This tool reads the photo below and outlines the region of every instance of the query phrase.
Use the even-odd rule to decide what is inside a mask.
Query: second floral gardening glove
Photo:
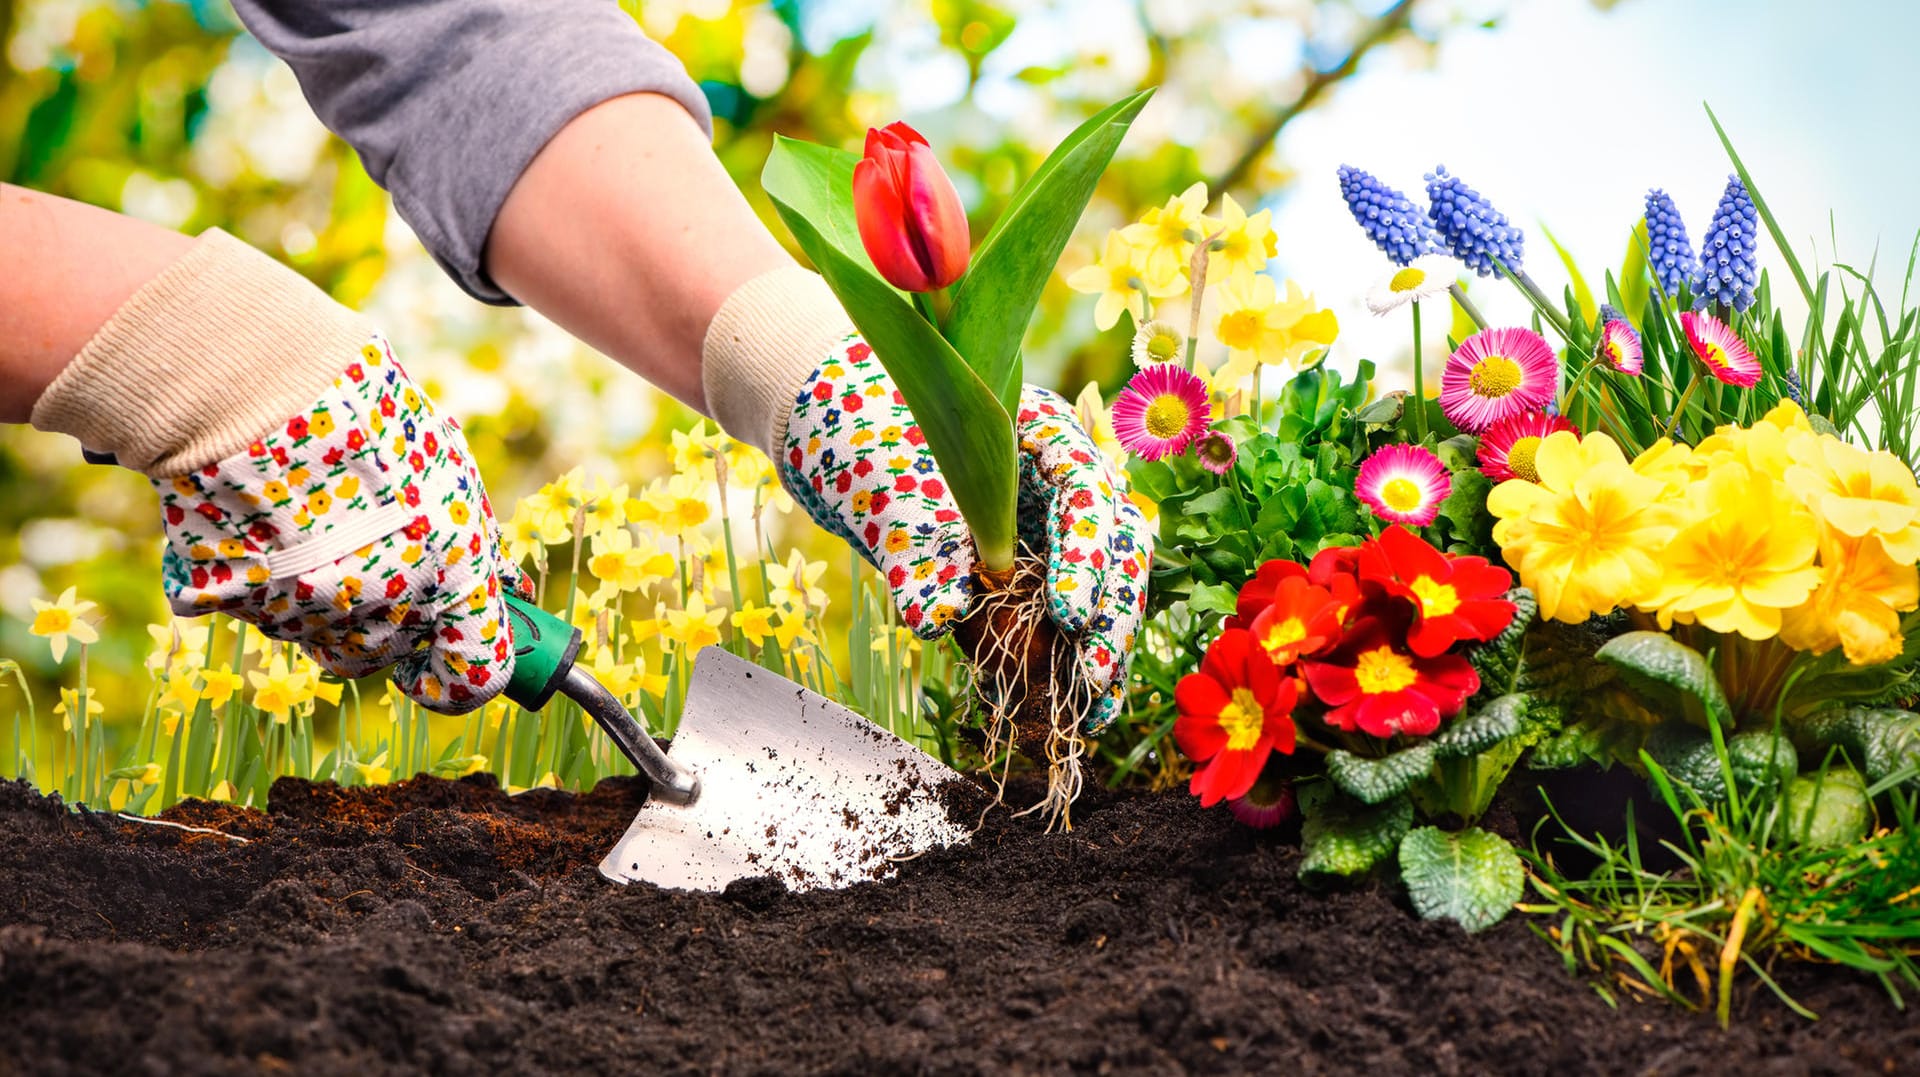
[[[524,581],[500,551],[498,526],[457,422],[437,410],[369,325],[290,270],[216,229],[128,301],[46,391],[32,413],[34,426],[75,435],[88,449],[146,474],[160,494],[167,542],[163,586],[174,612],[186,616],[221,611],[255,625],[270,638],[300,644],[330,673],[356,678],[390,666],[400,690],[434,710],[455,714],[476,708],[505,689],[514,663],[504,597]]]
[[[905,622],[924,639],[941,636],[970,608],[975,552],[968,530],[905,401],[817,275],[789,267],[756,278],[728,299],[707,334],[703,374],[710,410],[730,433],[767,451],[777,462],[784,484],[818,524],[846,540],[884,574]],[[1082,729],[1095,734],[1112,722],[1123,697],[1127,667],[1144,614],[1151,534],[1139,510],[1127,497],[1125,481],[1078,423],[1071,404],[1051,391],[1026,386],[1015,422],[1020,448],[1022,538],[1032,548],[1046,552],[1049,616],[1077,644],[1083,675],[1097,700]]]

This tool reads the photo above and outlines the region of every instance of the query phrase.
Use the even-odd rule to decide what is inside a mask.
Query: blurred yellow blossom
[[[686,608],[668,611],[661,631],[664,636],[685,648],[688,653],[692,654],[707,646],[719,643],[721,639],[720,626],[724,623],[728,611],[722,606],[709,610],[700,594],[696,593],[689,598]]]
[[[1143,253],[1146,272],[1157,279],[1175,278],[1186,271],[1195,245],[1217,227],[1219,223],[1203,215],[1209,194],[1204,182],[1196,182],[1180,194],[1169,198],[1164,206],[1147,209],[1138,223],[1120,229],[1121,238]]]
[[[204,665],[210,625],[205,619],[190,620],[171,618],[164,624],[148,624],[147,632],[154,645],[145,662],[146,667],[151,671],[172,676]]]
[[[799,549],[794,549],[785,564],[770,563],[765,567],[770,588],[768,599],[774,606],[803,613],[810,609],[824,611],[828,604],[828,595],[817,585],[827,568],[826,561],[807,562]]]
[[[1206,277],[1211,282],[1224,282],[1249,276],[1263,269],[1277,253],[1277,238],[1271,225],[1272,211],[1263,209],[1249,216],[1230,195],[1223,195],[1217,236],[1210,247]]]
[[[306,677],[298,672],[290,671],[284,655],[276,653],[270,658],[266,671],[251,671],[247,677],[254,688],[253,704],[259,711],[271,715],[274,721],[284,723],[289,721],[293,708],[312,699],[312,692]]]
[[[96,627],[84,617],[96,608],[94,602],[77,600],[75,588],[70,586],[51,603],[38,599],[31,600],[35,615],[29,630],[35,635],[48,639],[53,658],[57,662],[63,661],[69,639],[84,646],[98,642],[99,636]]]
[[[594,489],[587,497],[583,519],[583,528],[586,536],[597,536],[623,527],[626,523],[625,507],[629,499],[629,486],[623,483],[611,487],[602,479],[597,479]]]
[[[62,715],[62,730],[72,732],[72,716],[79,712],[79,702],[77,689],[60,688],[60,701],[53,709],[54,713]],[[86,689],[85,721],[105,712],[104,704],[97,699],[95,689],[91,686]]]
[[[1184,278],[1177,273],[1151,274],[1147,267],[1147,251],[1129,244],[1118,230],[1109,233],[1100,260],[1074,271],[1067,278],[1067,285],[1075,291],[1099,296],[1095,312],[1096,327],[1105,332],[1116,324],[1122,311],[1129,313],[1136,324],[1146,319],[1145,307],[1147,298],[1162,298],[1179,294],[1187,287]]]
[[[632,534],[623,527],[593,537],[591,544],[592,553],[587,564],[588,571],[620,592],[630,592],[673,577],[676,565],[671,556],[659,550],[647,539],[636,542]]]

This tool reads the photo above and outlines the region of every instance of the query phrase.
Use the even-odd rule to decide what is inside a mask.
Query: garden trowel
[[[949,806],[978,791],[957,772],[873,722],[779,675],[713,645],[698,654],[671,754],[663,752],[617,699],[575,663],[580,632],[539,608],[511,599],[516,664],[507,696],[535,711],[557,691],[578,702],[653,785],[651,794],[617,845],[599,865],[603,876],[618,882],[646,881],[665,888],[717,891],[738,879],[771,875],[795,890],[835,888],[887,876],[898,861],[969,838],[971,828],[950,817]]]

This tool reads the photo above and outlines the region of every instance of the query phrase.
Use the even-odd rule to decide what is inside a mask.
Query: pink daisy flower
[[[1539,478],[1535,465],[1535,456],[1541,442],[1552,433],[1564,430],[1580,435],[1578,428],[1565,417],[1557,415],[1549,416],[1542,411],[1526,413],[1498,421],[1480,436],[1478,455],[1481,471],[1496,482],[1517,479],[1538,483]]]
[[[1476,433],[1509,416],[1542,409],[1554,400],[1557,388],[1558,361],[1551,346],[1537,334],[1526,328],[1487,329],[1466,339],[1448,360],[1441,376],[1440,403],[1447,418],[1462,430]]]
[[[1643,352],[1638,334],[1626,321],[1615,319],[1605,323],[1602,327],[1595,351],[1595,359],[1616,372],[1629,375],[1640,375],[1643,369]]]
[[[1436,518],[1440,507],[1451,491],[1451,477],[1446,467],[1434,453],[1422,447],[1405,444],[1393,444],[1376,451],[1361,464],[1356,482],[1356,495],[1378,517],[1391,522],[1424,527]]]
[[[1268,829],[1279,825],[1294,814],[1295,796],[1292,783],[1284,778],[1263,776],[1247,794],[1227,801],[1228,811],[1243,825],[1256,829]]]
[[[1195,439],[1206,433],[1211,413],[1205,381],[1176,363],[1156,363],[1137,372],[1117,397],[1111,411],[1115,437],[1127,451],[1145,460],[1154,461],[1184,452]]]
[[[1233,438],[1223,431],[1209,430],[1194,442],[1193,453],[1203,468],[1216,475],[1225,475],[1233,466],[1237,458],[1237,448]]]
[[[1724,322],[1709,314],[1694,312],[1682,312],[1679,317],[1683,331],[1695,354],[1715,378],[1725,383],[1749,389],[1759,381],[1762,371],[1760,363],[1734,330]]]

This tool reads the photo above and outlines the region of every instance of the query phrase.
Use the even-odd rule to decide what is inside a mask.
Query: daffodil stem
[[[1673,415],[1667,426],[1667,437],[1675,436],[1688,404],[1701,382],[1701,373],[1696,364],[1692,378],[1680,399]]]
[[[1510,271],[1510,278],[1522,291],[1555,328],[1563,339],[1570,344],[1572,340],[1571,328],[1563,313],[1556,308],[1543,291],[1524,270],[1516,268]]]
[[[1413,351],[1412,356],[1414,390],[1412,404],[1416,439],[1423,443],[1427,435],[1426,425],[1420,304],[1417,300],[1411,306],[1412,316]]]
[[[715,460],[715,478],[721,517],[724,547],[728,568],[732,602],[735,608],[740,608],[743,598],[739,571],[737,565],[729,510],[724,458],[716,453]],[[729,619],[727,623],[729,636],[734,641],[738,641],[738,635]]]
[[[1452,299],[1475,325],[1482,330],[1488,328],[1489,323],[1469,299],[1464,289],[1458,282],[1449,285],[1449,293]]]
[[[1595,358],[1589,357],[1588,361],[1561,405],[1561,412],[1570,418],[1573,407],[1577,403],[1591,373],[1598,362]]]
[[[89,756],[85,748],[87,721],[89,713],[87,645],[83,643],[79,645],[77,693],[76,705],[70,719],[77,745],[75,758],[78,763],[80,801],[84,803],[89,799],[90,789]]]

